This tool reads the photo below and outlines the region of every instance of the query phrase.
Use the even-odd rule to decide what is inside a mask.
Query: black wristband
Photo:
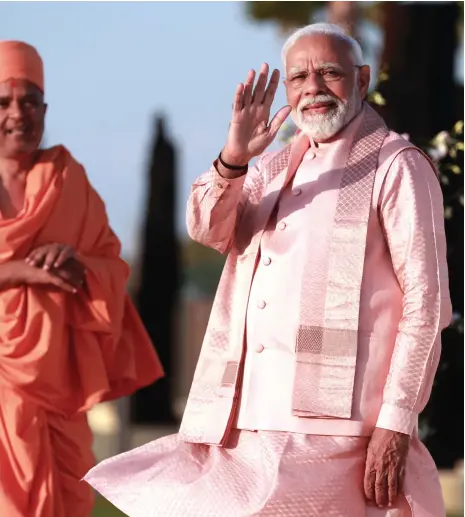
[[[240,166],[231,165],[223,161],[221,154],[221,151],[218,156],[218,159],[222,166],[228,169],[233,170],[242,170],[248,168],[248,164],[247,164]]]

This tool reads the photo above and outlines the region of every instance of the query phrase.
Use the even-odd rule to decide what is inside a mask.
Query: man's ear
[[[365,99],[367,95],[370,83],[371,75],[371,71],[369,65],[365,65],[360,67],[357,79],[358,86],[362,99]]]

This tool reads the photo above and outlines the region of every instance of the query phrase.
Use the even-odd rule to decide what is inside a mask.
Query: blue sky
[[[122,241],[125,254],[132,256],[137,249],[140,223],[143,212],[147,152],[152,130],[154,112],[160,111],[167,116],[169,131],[179,150],[178,228],[180,234],[185,233],[184,216],[186,199],[193,179],[207,168],[218,153],[226,138],[233,96],[237,83],[244,79],[250,67],[259,67],[263,60],[280,69],[280,52],[283,41],[276,27],[270,24],[257,25],[245,18],[245,4],[238,2],[81,2],[0,2],[1,39],[21,39],[37,47],[45,62],[46,96],[50,108],[47,117],[46,141],[48,145],[63,143],[84,166],[91,181],[105,201],[112,225]],[[281,84],[275,99],[274,112],[285,103],[284,89]]]

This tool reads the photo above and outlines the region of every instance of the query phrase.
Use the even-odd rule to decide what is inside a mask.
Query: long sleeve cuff
[[[412,434],[417,425],[418,419],[418,414],[389,404],[384,403],[381,408],[377,422],[376,427],[394,431],[410,435]]]
[[[240,195],[247,175],[245,174],[236,178],[227,179],[220,175],[215,166],[215,162],[208,171],[198,177],[193,184],[193,188],[200,187],[206,187],[209,191],[208,196],[213,199],[217,200],[222,197],[226,190],[228,190],[228,196],[237,194]]]
[[[219,174],[216,168],[216,162],[212,166],[209,172],[209,179],[212,184],[212,188],[217,192],[218,196],[221,196],[225,189],[229,188],[235,191],[242,190],[243,185],[246,177],[246,173],[236,178],[225,178]]]

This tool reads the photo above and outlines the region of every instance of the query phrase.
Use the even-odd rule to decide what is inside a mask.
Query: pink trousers
[[[250,517],[254,516],[315,517],[446,517],[436,466],[428,452],[418,439],[413,439],[406,469],[404,492],[396,508],[385,510],[367,507],[363,495],[363,477],[368,438],[307,435],[293,433],[260,431],[256,432],[233,430],[226,447],[184,443],[175,435],[168,436],[102,462],[91,470],[85,478],[95,489],[130,517]]]

